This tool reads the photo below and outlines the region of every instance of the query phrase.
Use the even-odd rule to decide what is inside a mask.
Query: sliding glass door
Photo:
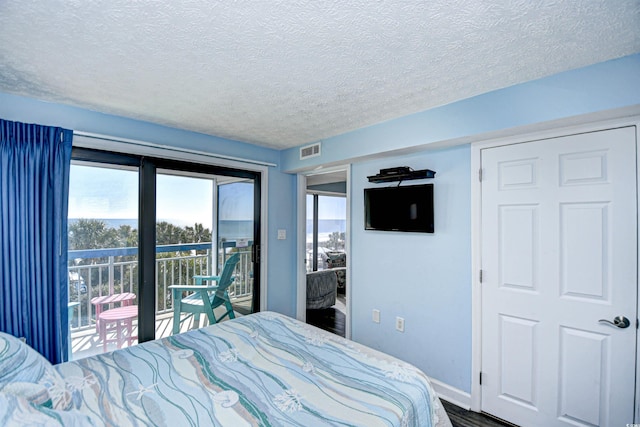
[[[156,286],[156,336],[167,336],[172,334],[174,301],[171,285],[195,285],[194,276],[216,274],[215,252],[216,253],[214,224],[216,176],[188,173],[183,171],[159,170],[156,175],[156,239],[155,264]],[[203,326],[207,316],[201,316],[196,323],[192,315],[187,321],[181,322],[182,331]]]
[[[76,358],[170,335],[176,331],[174,320],[180,320],[179,332],[208,325],[208,315],[190,317],[176,309],[176,299],[191,295],[191,290],[175,293],[176,286],[194,286],[197,276],[219,275],[225,263],[233,254],[238,253],[239,263],[234,267],[232,284],[227,290],[234,315],[243,315],[259,310],[260,174],[256,172],[162,159],[145,158],[83,149],[74,149],[70,181],[69,208],[69,302],[72,357]]]

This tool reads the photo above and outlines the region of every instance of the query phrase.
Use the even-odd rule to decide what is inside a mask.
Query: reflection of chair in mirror
[[[194,325],[199,325],[200,315],[202,313],[206,314],[210,324],[214,324],[220,321],[227,316],[232,319],[235,317],[227,290],[234,280],[233,273],[239,260],[239,254],[235,253],[226,260],[220,276],[194,276],[196,285],[178,285],[168,286],[172,289],[173,299],[173,334],[178,334],[180,331],[180,323],[192,316],[194,320]],[[224,306],[226,310],[222,315],[216,318],[213,310],[219,306]],[[217,285],[202,285],[203,281],[216,281]],[[181,320],[181,313],[188,313],[185,318]],[[189,292],[190,294],[184,297],[182,292]]]

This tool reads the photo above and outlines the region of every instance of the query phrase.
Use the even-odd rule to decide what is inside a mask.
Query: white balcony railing
[[[70,304],[70,329],[76,331],[95,326],[95,308],[91,303],[92,298],[116,293],[129,292],[138,294],[138,248],[108,248],[106,249],[78,250],[69,251],[69,302],[79,304]],[[156,315],[172,311],[172,296],[168,286],[175,284],[194,284],[193,275],[213,275],[211,243],[199,243],[195,244],[165,245],[156,247]],[[234,249],[241,254],[235,273],[236,279],[229,289],[232,302],[236,299],[251,296],[253,292],[253,280],[251,257],[252,246]],[[235,242],[226,242],[217,257],[219,267],[223,264],[229,249],[235,247]]]

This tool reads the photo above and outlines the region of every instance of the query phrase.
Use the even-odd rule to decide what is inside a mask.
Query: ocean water
[[[318,230],[319,234],[329,234],[333,232],[346,232],[346,220],[336,219],[322,220],[322,219],[318,221]],[[307,219],[307,225],[306,223],[307,231],[307,235],[312,233],[313,222],[311,219]]]

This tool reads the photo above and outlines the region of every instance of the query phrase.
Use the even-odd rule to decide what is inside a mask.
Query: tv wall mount
[[[377,175],[369,176],[367,177],[369,182],[376,183],[394,182],[398,181],[422,179],[430,179],[435,177],[436,172],[430,169],[414,170],[409,167],[404,166],[402,167],[398,167],[385,169],[381,169]]]

